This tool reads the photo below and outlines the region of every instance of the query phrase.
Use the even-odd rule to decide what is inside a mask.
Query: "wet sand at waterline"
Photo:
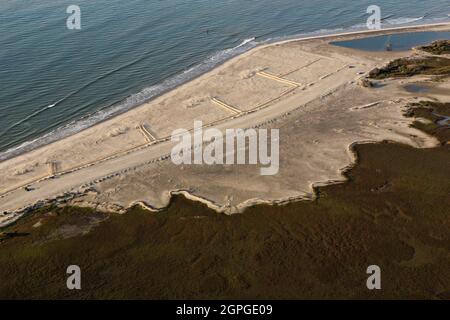
[[[410,127],[412,120],[402,116],[407,101],[414,101],[415,96],[405,90],[395,81],[374,90],[358,86],[358,80],[375,67],[382,66],[392,59],[416,53],[412,52],[365,52],[329,45],[330,41],[351,39],[365,34],[351,34],[285,42],[257,48],[229,61],[208,73],[148,103],[72,136],[9,160],[0,163],[0,211],[14,211],[34,204],[40,200],[52,199],[67,192],[91,190],[75,200],[75,204],[120,211],[140,202],[150,208],[161,208],[168,204],[172,193],[179,192],[206,203],[218,211],[229,213],[239,212],[243,208],[259,202],[278,202],[312,197],[314,186],[345,180],[341,171],[353,163],[354,156],[349,148],[355,143],[388,140],[416,147],[435,147],[438,143],[436,139]],[[213,126],[218,129],[259,127],[280,129],[280,172],[274,176],[259,176],[259,166],[176,166],[167,158],[174,144],[168,140],[172,131],[180,128],[191,129],[195,120],[201,120],[207,126]],[[449,25],[408,28],[401,30],[449,30]],[[12,217],[8,215],[1,218],[3,223]],[[26,192],[24,186],[30,186],[34,191]],[[216,103],[218,101],[232,108],[225,108]],[[374,34],[389,32],[385,30]]]

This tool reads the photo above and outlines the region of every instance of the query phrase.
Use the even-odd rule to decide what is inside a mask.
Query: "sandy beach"
[[[413,30],[450,30],[450,24],[445,24],[307,38],[287,41],[259,47],[231,60],[196,79],[146,104],[64,139],[0,163],[0,214],[0,224],[9,223],[21,215],[25,208],[72,193],[78,194],[70,203],[120,212],[136,204],[152,209],[164,208],[169,202],[172,194],[182,193],[191,198],[202,201],[217,211],[230,214],[240,212],[246,207],[259,202],[280,203],[296,199],[313,198],[313,186],[343,181],[342,171],[356,161],[350,147],[354,144],[389,140],[427,149],[437,145],[437,140],[410,126],[412,120],[404,117],[404,108],[408,102],[417,101],[418,96],[403,89],[404,85],[418,79],[387,80],[378,88],[364,88],[357,82],[374,68],[379,67],[396,58],[416,54],[415,52],[364,52],[330,45],[329,41],[344,40],[393,32],[407,32]],[[175,166],[168,157],[174,144],[169,140],[172,131],[182,128],[191,130],[195,120],[201,120],[206,127],[214,127],[223,131],[228,128],[280,128],[280,172],[274,176],[259,176],[259,166],[194,165],[190,166]],[[434,84],[444,92],[450,88],[448,82]],[[436,94],[443,101],[449,96]]]

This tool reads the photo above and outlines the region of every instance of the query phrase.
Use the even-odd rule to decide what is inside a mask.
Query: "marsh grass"
[[[402,58],[392,61],[386,66],[382,68],[376,68],[369,73],[369,77],[373,79],[399,78],[400,77],[411,77],[417,75],[431,75],[439,77],[450,75],[450,59],[439,57],[408,57],[406,58]]]
[[[439,55],[446,54],[450,54],[450,40],[438,40],[440,41],[436,41],[429,45],[420,47],[418,49],[432,54]]]
[[[444,136],[436,124],[439,118],[436,114],[449,115],[449,105],[432,102],[422,102],[410,106],[408,115],[433,120],[428,126],[416,121],[413,125],[439,137],[443,146],[432,149],[418,149],[394,143],[365,144],[354,147],[358,157],[358,163],[346,173],[348,182],[315,189],[318,199],[279,206],[260,205],[250,208],[242,214],[230,216],[215,213],[202,204],[190,201],[181,196],[174,197],[168,209],[159,213],[150,213],[137,207],[122,215],[97,212],[87,208],[49,206],[35,211],[3,231],[24,236],[6,237],[0,243],[0,298],[67,299],[231,299],[262,298],[285,299],[312,298],[367,298],[371,299],[404,298],[450,299],[450,229],[449,196],[450,156],[448,128]],[[368,291],[365,286],[367,265],[378,264],[382,270],[382,291]],[[82,291],[66,290],[66,267],[74,263],[82,268]]]

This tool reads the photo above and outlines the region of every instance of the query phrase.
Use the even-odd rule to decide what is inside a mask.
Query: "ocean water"
[[[367,18],[366,9],[373,1],[333,0],[126,0],[0,0],[0,160],[51,142],[130,109],[207,71],[226,60],[260,44],[287,38],[334,33],[364,29]],[[450,2],[446,0],[378,0],[377,4],[381,7],[385,27],[450,21]],[[81,8],[81,30],[70,30],[66,28],[67,7],[74,4]]]

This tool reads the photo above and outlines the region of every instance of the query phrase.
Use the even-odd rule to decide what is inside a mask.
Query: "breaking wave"
[[[54,142],[88,128],[98,123],[130,110],[159,96],[209,71],[228,60],[262,44],[274,43],[280,41],[296,39],[307,37],[327,35],[332,35],[340,33],[364,30],[367,26],[364,24],[359,24],[346,28],[324,29],[289,36],[261,39],[265,36],[259,36],[246,39],[234,47],[215,53],[199,64],[176,75],[163,81],[159,84],[151,86],[123,100],[104,107],[75,121],[69,123],[33,140],[28,141],[0,153],[0,161],[2,161],[45,145]],[[77,90],[71,93],[54,103],[44,107],[20,121],[14,124],[10,128],[16,126],[45,111],[56,106],[77,93],[96,82],[118,71],[137,63],[146,57],[143,57],[121,66],[100,76],[94,80],[85,84]],[[383,20],[383,26],[387,27],[391,25],[413,25],[420,21],[423,24],[424,17],[411,18],[393,18],[390,16]],[[426,23],[435,23],[444,21],[448,21],[448,16],[444,18],[430,19]]]
[[[2,161],[45,145],[59,140],[88,128],[98,123],[130,110],[137,106],[147,102],[199,76],[221,64],[227,60],[243,53],[255,47],[259,44],[254,38],[250,38],[243,41],[235,47],[224,50],[212,55],[201,63],[156,85],[148,87],[137,93],[130,96],[124,100],[105,107],[91,114],[85,116],[78,120],[71,122],[40,137],[23,143],[4,152],[0,153],[0,161]],[[7,130],[19,125],[49,109],[54,107],[70,97],[96,82],[115,72],[138,62],[139,59],[105,74],[88,83],[60,100],[37,111],[9,127]]]
[[[402,18],[404,17],[388,19],[384,20],[385,24],[394,25],[399,25],[412,23],[423,20],[425,18],[423,15],[422,17],[412,18],[406,18],[408,17]]]

